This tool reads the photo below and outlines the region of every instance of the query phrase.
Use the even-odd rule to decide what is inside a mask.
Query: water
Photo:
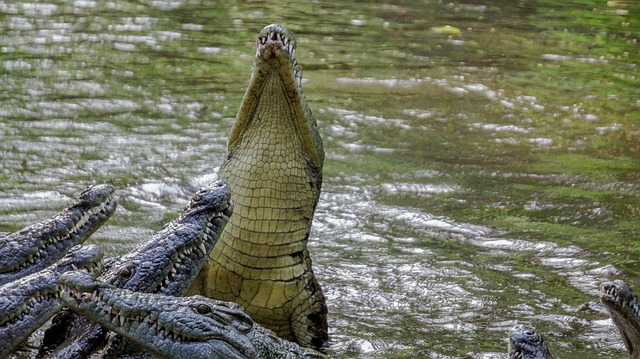
[[[333,3],[236,2],[212,4],[193,1],[105,2],[82,1],[0,2],[0,231],[13,231],[49,216],[67,205],[87,184],[108,182],[117,188],[120,207],[110,222],[90,238],[111,254],[123,254],[177,216],[195,189],[213,179],[225,153],[227,136],[248,80],[258,31],[271,22],[283,23],[296,35],[307,100],[318,121],[327,154],[324,183],[310,242],[314,268],[328,298],[333,356],[371,358],[408,357],[445,358],[475,357],[486,358],[506,352],[506,333],[517,321],[534,325],[543,333],[553,353],[560,358],[626,358],[623,344],[598,300],[598,285],[609,278],[623,278],[640,291],[639,246],[640,85],[638,77],[640,6],[632,1],[511,2],[497,1],[454,3],[433,1]]]

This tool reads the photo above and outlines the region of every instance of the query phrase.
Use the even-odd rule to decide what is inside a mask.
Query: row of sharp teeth
[[[636,297],[634,297],[629,301],[619,298],[616,287],[612,286],[606,290],[606,295],[612,297],[617,304],[621,307],[632,307],[634,315],[637,317],[639,316],[640,308],[640,303]]]
[[[204,242],[200,242],[200,244],[196,247],[191,247],[187,248],[183,251],[178,254],[178,257],[171,269],[167,275],[163,280],[161,285],[164,289],[173,279],[177,272],[177,267],[182,264],[183,260],[196,249],[201,252],[201,256],[206,257],[206,248]]]
[[[36,263],[36,261],[43,257],[47,254],[46,248],[56,243],[66,240],[72,235],[78,232],[80,228],[84,226],[89,220],[97,214],[107,212],[107,208],[110,204],[112,200],[112,196],[109,196],[106,202],[102,202],[99,206],[91,209],[83,214],[83,216],[78,219],[73,221],[73,225],[68,230],[68,234],[64,236],[58,236],[46,239],[43,246],[39,248],[37,252],[30,256],[29,259],[19,265],[16,269],[19,270],[27,267]]]
[[[273,39],[275,35],[276,41],[280,42],[284,45],[291,56],[292,58],[295,57],[295,52],[294,43],[287,38],[287,37],[282,34],[278,32],[272,32],[267,35],[263,37],[259,38],[259,43],[262,45],[266,44],[268,40],[273,40]]]
[[[174,332],[168,328],[159,325],[157,316],[153,311],[146,315],[135,314],[131,317],[126,316],[120,311],[108,304],[107,300],[103,299],[95,289],[92,293],[85,292],[79,293],[68,289],[64,289],[78,301],[93,301],[99,309],[101,316],[107,318],[112,323],[121,327],[124,327],[127,321],[134,323],[144,324],[149,327],[150,331],[161,334],[163,336],[173,341],[180,340],[184,340],[184,337],[179,334]]]
[[[3,321],[3,326],[15,323],[23,320],[29,312],[31,312],[36,305],[49,300],[53,298],[57,298],[57,295],[53,293],[39,293],[36,295],[31,297],[11,316]]]
[[[73,226],[69,229],[69,233],[73,234],[86,224],[89,220],[97,214],[103,213],[107,213],[107,207],[111,205],[113,197],[110,195],[105,202],[102,202],[99,206],[92,208],[83,214],[81,218],[74,222]]]
[[[294,72],[296,81],[296,85],[301,89],[301,84],[302,78],[300,66],[295,58],[295,50],[293,42],[289,40],[286,36],[278,32],[271,32],[267,35],[259,38],[259,44],[263,45],[267,43],[267,41],[272,40],[275,35],[276,40],[280,42],[285,46],[287,50],[290,55],[294,65]]]
[[[19,321],[23,320],[26,315],[38,304],[54,298],[58,298],[58,292],[38,292],[37,294],[30,297],[27,302],[22,305],[14,315],[6,320],[5,323],[10,323]],[[96,269],[97,271],[97,266],[92,266],[89,268],[85,267],[79,268],[75,264],[71,264],[72,270],[79,270],[95,275]]]

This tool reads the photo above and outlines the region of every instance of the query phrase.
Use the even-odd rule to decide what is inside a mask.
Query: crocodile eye
[[[200,304],[196,304],[194,308],[197,313],[204,315],[211,313],[212,311],[211,307],[203,303],[198,303]]]
[[[128,279],[132,277],[135,271],[135,267],[132,265],[126,265],[119,270],[119,276],[124,279]]]

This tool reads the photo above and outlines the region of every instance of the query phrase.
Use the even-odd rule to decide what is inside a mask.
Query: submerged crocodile
[[[327,310],[325,298],[313,272],[307,245],[312,221],[321,190],[324,153],[316,122],[307,106],[301,86],[301,69],[294,55],[296,43],[292,33],[278,25],[269,25],[259,33],[252,75],[228,140],[228,154],[220,169],[219,177],[229,183],[235,208],[230,220],[190,293],[241,304],[254,320],[286,339],[295,341],[305,346],[322,347],[328,341]]]
[[[533,327],[521,324],[517,324],[509,331],[509,359],[551,359],[552,357],[542,337]]]
[[[29,274],[37,272],[47,267],[63,257],[70,248],[83,242],[103,224],[104,224],[115,211],[117,205],[113,195],[113,187],[107,184],[88,186],[73,204],[51,218],[27,227],[17,232],[7,234],[0,236],[0,285],[16,280]]]
[[[608,282],[601,284],[601,302],[608,311],[613,322],[618,329],[629,354],[631,358],[640,358],[640,303],[637,296],[626,283],[620,280]]]
[[[175,220],[165,225],[164,228],[135,250],[121,258],[112,260],[108,269],[99,277],[105,282],[128,289],[141,292],[162,293],[168,295],[183,295],[190,286],[231,215],[232,209],[229,201],[230,195],[229,186],[219,181],[202,188],[194,195],[181,215]],[[99,325],[87,322],[84,318],[77,316],[70,312],[63,312],[54,318],[52,325],[45,334],[39,356],[48,355],[59,358],[84,358],[106,345],[108,331]],[[125,344],[116,337],[112,337],[105,351],[112,355],[117,354]]]
[[[62,302],[59,297],[58,280],[61,274],[69,271],[81,269],[86,270],[91,277],[97,275],[101,269],[102,252],[98,246],[92,245],[84,245],[71,248],[64,257],[50,266],[36,273],[31,274],[10,283],[0,286],[0,358],[4,358],[29,337],[29,335],[40,327],[62,308]]]
[[[323,354],[279,338],[273,332],[258,325],[235,303],[213,300],[202,296],[178,297],[130,291],[107,284],[81,272],[72,272],[64,275],[60,282],[63,288],[61,296],[66,304],[73,310],[103,325],[137,343],[149,352],[162,357],[175,358],[207,359],[212,358],[272,358],[326,358]]]

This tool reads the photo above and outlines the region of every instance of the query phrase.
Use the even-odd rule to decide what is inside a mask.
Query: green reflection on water
[[[115,183],[126,193],[120,200],[125,213],[110,220],[112,230],[142,227],[132,238],[111,238],[113,253],[123,253],[127,247],[122,242],[143,240],[150,229],[157,229],[181,210],[184,198],[170,196],[152,199],[165,207],[155,210],[135,199],[131,189],[152,181],[176,182],[188,189],[193,178],[212,171],[223,158],[225,138],[248,80],[257,31],[270,22],[281,22],[296,34],[308,101],[319,122],[328,156],[325,167],[325,192],[340,194],[342,186],[369,188],[373,204],[445,216],[464,223],[498,226],[502,231],[496,237],[579,246],[579,256],[620,267],[634,284],[640,280],[637,268],[640,255],[639,161],[640,157],[638,50],[640,7],[636,2],[553,1],[464,3],[427,1],[389,2],[261,2],[212,4],[199,2],[103,3],[82,7],[63,2],[49,14],[45,4],[40,10],[18,3],[7,4],[1,25],[0,81],[2,110],[2,191],[11,196],[54,188],[70,198],[91,181]],[[335,330],[340,349],[359,339],[381,338],[396,344],[378,353],[361,353],[358,346],[339,353],[378,357],[439,354],[463,356],[470,351],[504,351],[504,330],[510,320],[549,313],[570,313],[568,309],[598,299],[572,287],[565,271],[560,274],[538,264],[538,255],[525,252],[508,259],[460,242],[427,236],[402,222],[374,213],[363,229],[385,237],[388,243],[376,247],[392,260],[402,260],[409,250],[432,249],[431,266],[438,269],[471,264],[471,273],[487,285],[474,286],[458,278],[444,278],[493,303],[468,317],[452,318],[478,326],[476,330],[458,332],[428,320],[444,320],[437,306],[385,312],[392,324],[352,320]],[[598,339],[575,338],[586,326],[576,322],[563,327],[552,321],[538,320],[539,329],[552,334],[551,345],[559,357],[625,357],[619,349],[593,348]],[[368,266],[371,255],[361,242],[347,243],[349,259]],[[528,293],[519,293],[512,273],[495,269],[505,262],[516,271],[532,275],[531,282],[520,278]],[[538,292],[559,302],[547,308],[533,299],[532,309],[518,309]],[[26,224],[12,217],[0,223],[0,230],[14,230]],[[352,314],[350,303],[333,311],[337,322]],[[409,190],[390,191],[376,190],[397,182]],[[315,266],[331,255],[316,247]],[[384,282],[379,289],[384,295],[392,294],[396,287]],[[400,245],[399,238],[419,238],[411,247]],[[328,287],[341,285],[340,274],[327,279]],[[429,192],[414,184],[455,189]],[[579,318],[602,319],[602,313],[585,312]],[[7,217],[33,208],[0,210]],[[65,121],[87,127],[56,127]],[[21,29],[21,17],[34,27]],[[51,24],[71,24],[67,31]],[[42,210],[29,219],[47,216]],[[461,31],[441,31],[447,25]]]

